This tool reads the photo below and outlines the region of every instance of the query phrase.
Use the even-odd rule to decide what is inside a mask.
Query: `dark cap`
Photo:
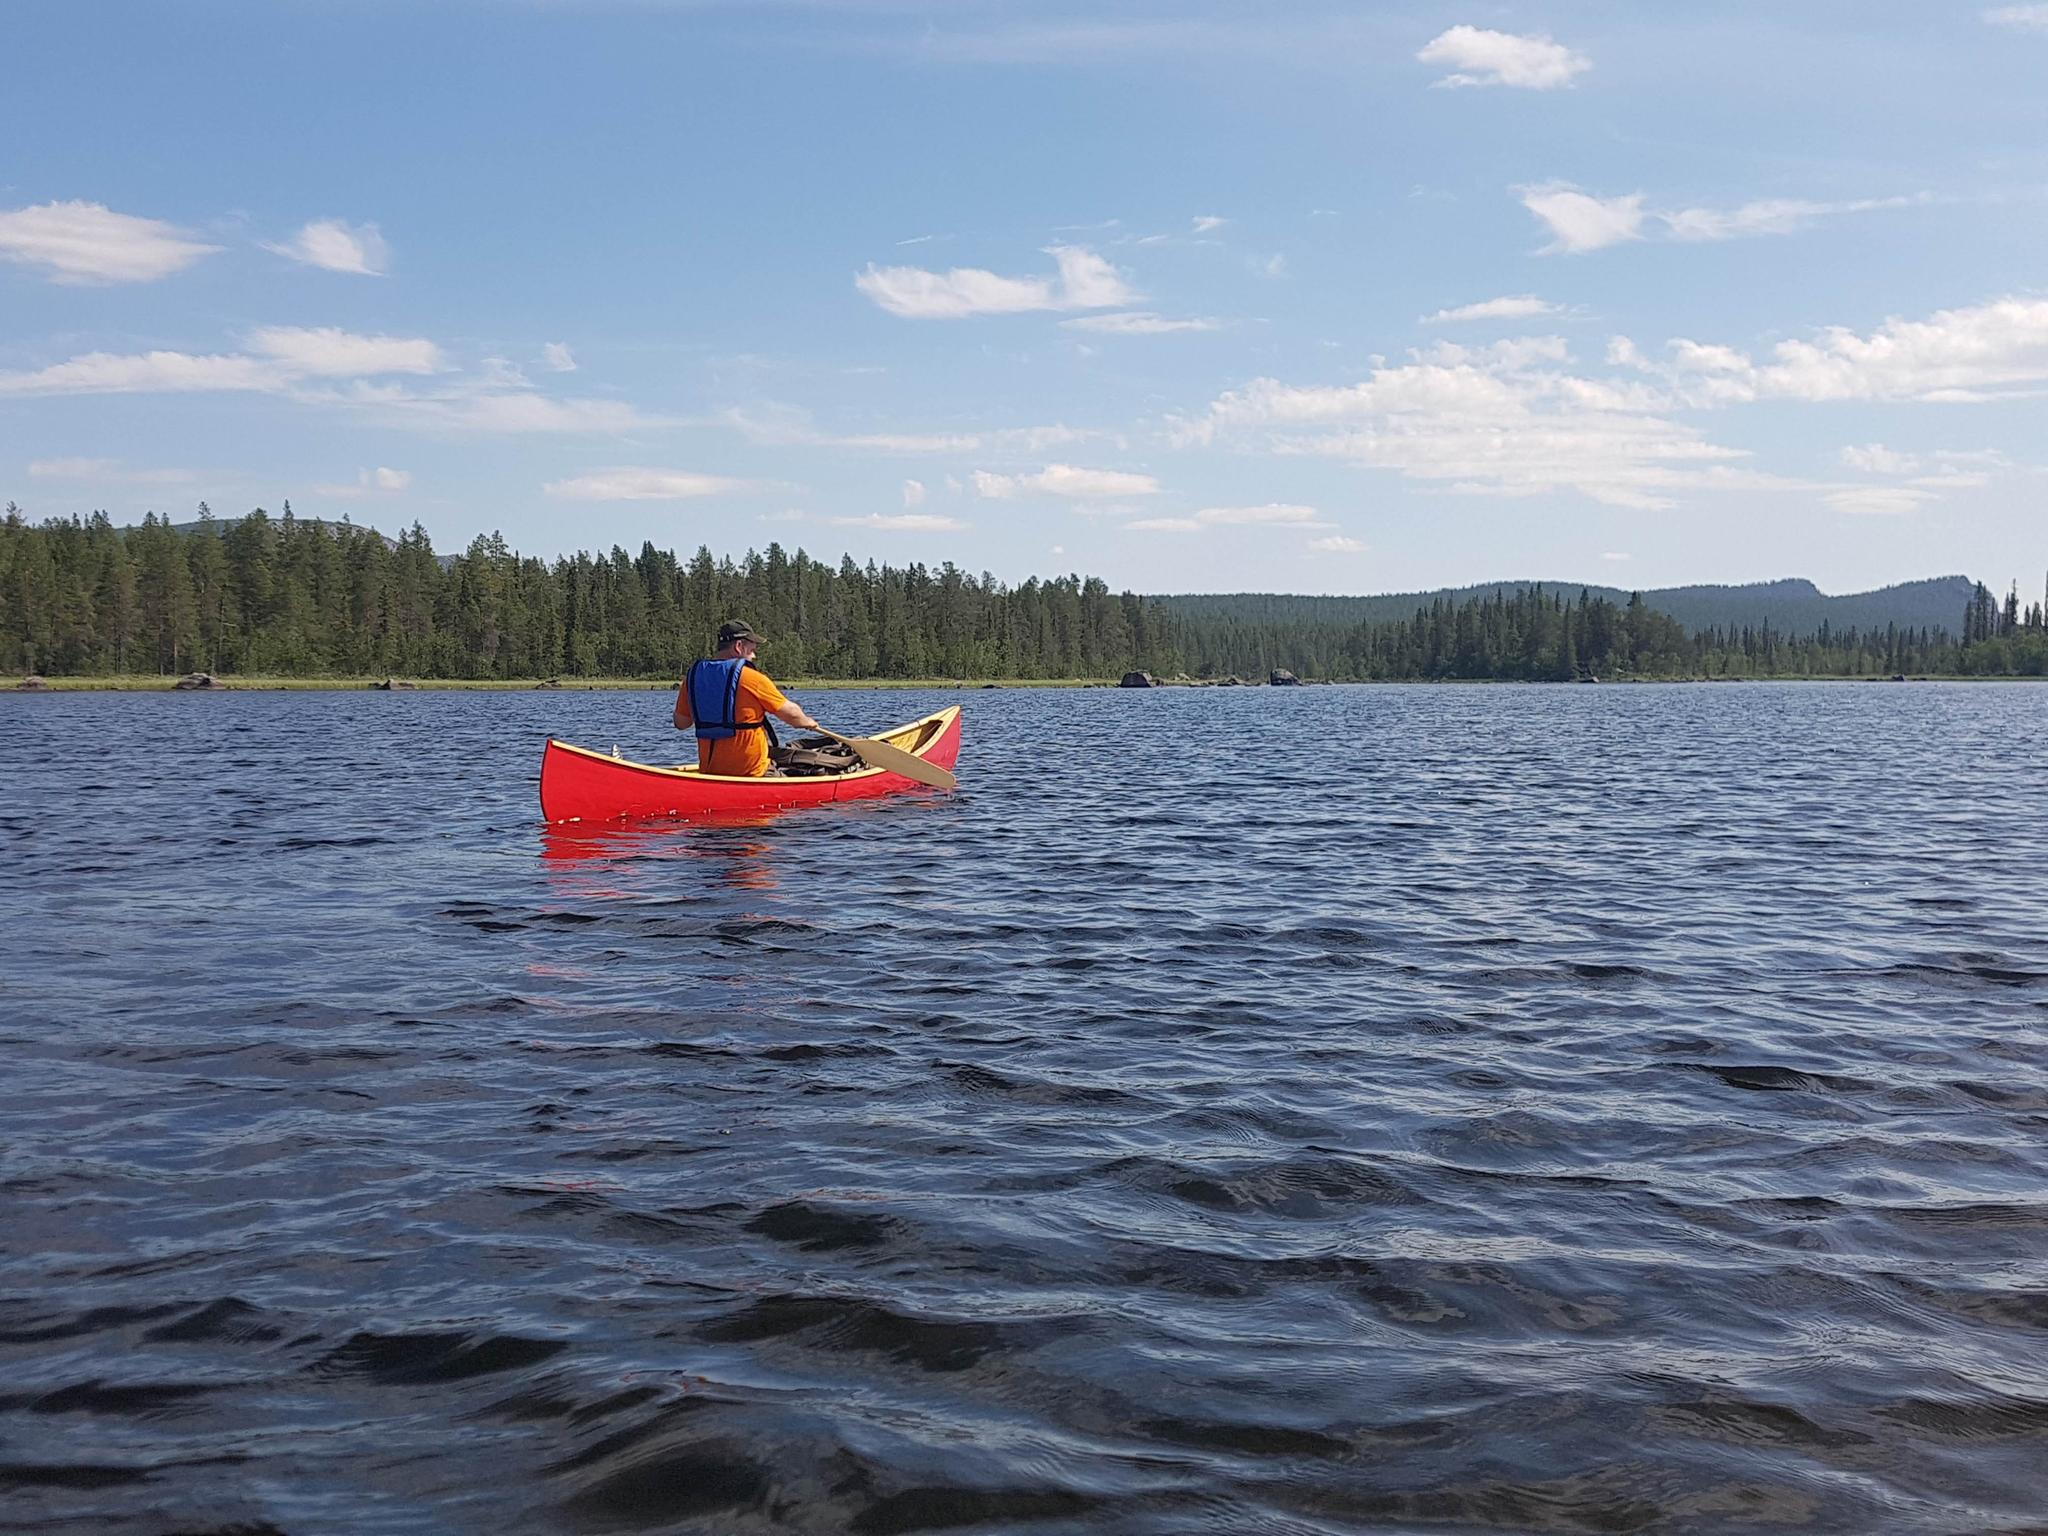
[[[718,631],[718,642],[721,648],[742,640],[751,640],[759,643],[761,636],[746,623],[736,620],[729,620],[722,624]]]

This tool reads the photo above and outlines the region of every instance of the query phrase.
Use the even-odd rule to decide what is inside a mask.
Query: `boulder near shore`
[[[1142,671],[1131,671],[1124,673],[1118,686],[1122,688],[1148,688],[1160,686],[1150,674]]]
[[[33,692],[51,691],[49,683],[43,676],[31,674],[25,677],[16,686],[14,691]]]
[[[1297,676],[1287,669],[1274,669],[1270,672],[1268,682],[1269,686],[1299,686],[1301,681]]]
[[[418,683],[398,679],[394,677],[388,677],[383,680],[370,683],[369,687],[374,690],[383,691],[408,691],[417,689]]]
[[[209,673],[197,672],[184,676],[172,685],[173,689],[179,691],[220,690],[227,689],[230,685]]]

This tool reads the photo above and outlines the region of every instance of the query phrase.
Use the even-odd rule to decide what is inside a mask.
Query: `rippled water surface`
[[[534,794],[545,734],[674,759],[664,693],[53,695],[0,699],[0,1526],[51,1532],[1385,1532],[2040,1531],[2048,1504],[2048,689],[2034,686],[1741,686],[806,694],[841,729],[876,729],[950,701],[968,709],[960,791],[794,813],[756,825],[549,833]]]

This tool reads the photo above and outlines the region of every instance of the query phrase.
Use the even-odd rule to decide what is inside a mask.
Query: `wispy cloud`
[[[334,498],[347,498],[401,493],[410,488],[413,477],[410,471],[381,466],[372,469],[360,469],[354,484],[336,483],[316,485],[311,488],[314,494]]]
[[[1012,278],[983,269],[955,268],[941,273],[913,267],[869,267],[855,278],[856,288],[885,311],[903,318],[950,319],[986,315],[1117,307],[1133,303],[1138,297],[1114,266],[1097,254],[1082,247],[1056,246],[1048,248],[1057,265],[1057,277]]]
[[[960,520],[946,515],[918,513],[877,514],[863,516],[836,517],[829,520],[833,525],[845,527],[863,527],[886,531],[957,531],[969,526]]]
[[[1351,554],[1368,552],[1370,546],[1365,542],[1349,536],[1338,534],[1334,534],[1309,541],[1308,548],[1315,551]]]
[[[1419,62],[1450,67],[1454,72],[1436,81],[1437,86],[1453,88],[1503,86],[1547,91],[1567,87],[1592,66],[1591,59],[1545,36],[1512,34],[1458,24],[1441,33],[1416,55]]]
[[[1307,529],[1323,529],[1331,526],[1314,507],[1295,504],[1269,503],[1264,505],[1204,508],[1188,516],[1147,518],[1134,520],[1124,525],[1134,531],[1186,534],[1202,532],[1210,528],[1252,526],[1266,527],[1285,526]]]
[[[251,350],[274,360],[288,375],[301,376],[363,377],[384,374],[420,375],[441,372],[448,366],[438,346],[425,338],[358,335],[333,328],[276,327],[260,328],[246,338]]]
[[[35,371],[0,373],[0,396],[66,395],[108,393],[170,393],[277,390],[287,381],[279,369],[267,360],[232,354],[197,355],[166,351],[137,354],[88,353]]]
[[[1823,499],[1832,509],[1846,514],[1864,516],[1901,516],[1910,514],[1934,498],[1932,492],[1900,486],[1868,486],[1841,489],[1827,493]]]
[[[645,467],[615,467],[544,484],[544,493],[560,499],[591,501],[687,500],[761,489],[760,483],[688,471]]]
[[[1053,464],[1034,474],[1003,475],[977,470],[972,477],[975,494],[983,499],[1011,499],[1022,495],[1039,494],[1077,500],[1101,500],[1157,494],[1161,488],[1155,477],[1136,473],[1082,468],[1064,464]]]
[[[810,446],[851,449],[903,456],[943,455],[987,451],[1024,454],[1036,453],[1106,435],[1098,431],[1068,427],[1062,424],[965,432],[923,432],[830,433],[817,428],[806,411],[786,406],[771,404],[725,410],[718,418],[757,443],[772,446]]]
[[[116,459],[71,457],[34,460],[28,466],[28,474],[35,478],[141,486],[189,484],[197,478],[192,471],[180,469],[131,469]]]
[[[1982,14],[1983,20],[1989,24],[2025,30],[2048,32],[2048,4],[2032,3],[2008,5],[1986,9]]]
[[[927,498],[927,488],[923,482],[916,479],[905,479],[902,488],[902,501],[905,509],[913,509],[924,504]]]
[[[101,204],[70,200],[0,212],[0,258],[41,270],[55,283],[75,285],[112,284],[153,281],[183,270],[220,247],[201,242],[180,228],[161,221],[113,212]]]
[[[570,349],[566,344],[558,342],[550,342],[543,345],[542,354],[545,365],[552,371],[559,373],[577,372],[578,365]]]
[[[445,366],[438,348],[425,339],[359,335],[332,328],[267,327],[248,335],[246,353],[200,354],[160,351],[138,354],[89,353],[33,372],[0,373],[0,395],[57,395],[102,393],[279,392],[304,379],[433,373]]]
[[[1525,207],[1544,224],[1552,238],[1544,253],[1582,254],[1617,244],[1656,237],[1679,242],[1702,242],[1790,234],[1832,217],[1920,205],[1931,199],[1918,195],[1827,202],[1797,199],[1756,200],[1728,210],[1702,207],[1661,210],[1647,208],[1645,193],[1601,198],[1564,182],[1515,189]]]
[[[1270,503],[1256,506],[1214,507],[1198,510],[1193,518],[1201,526],[1292,525],[1307,527],[1327,526],[1316,508],[1295,504]]]
[[[1556,315],[1562,311],[1559,306],[1532,295],[1505,296],[1438,311],[1421,319],[1422,324],[1440,324],[1488,320],[1509,320]]]
[[[1155,335],[1182,332],[1205,332],[1218,330],[1218,322],[1212,319],[1195,317],[1173,318],[1150,312],[1130,311],[1078,317],[1060,322],[1061,327],[1101,334],[1124,335]]]
[[[1229,222],[1224,217],[1213,215],[1200,215],[1194,217],[1191,222],[1192,231],[1197,234],[1214,232]]]
[[[263,248],[305,265],[339,273],[378,276],[388,272],[389,248],[375,223],[353,226],[339,220],[330,219],[308,222],[287,242],[263,244]]]

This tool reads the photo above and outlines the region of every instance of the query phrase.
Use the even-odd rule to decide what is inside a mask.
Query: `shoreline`
[[[811,692],[940,690],[975,691],[1018,689],[1120,689],[1116,678],[1070,679],[842,679],[797,677],[780,682],[785,689]],[[676,683],[640,678],[585,678],[577,679],[395,679],[397,692],[543,692],[610,691],[674,692]],[[1905,678],[1876,674],[1788,674],[1758,677],[1718,676],[1618,678],[1590,686],[1699,685],[1810,682],[1923,682],[2012,683],[2043,682],[2044,678],[2013,674],[1912,674]],[[285,692],[316,691],[351,692],[385,691],[385,677],[285,677],[228,675],[209,688],[186,691]],[[130,675],[45,677],[41,689],[0,686],[0,692],[123,692],[156,693],[177,691],[178,676]],[[1508,678],[1358,679],[1342,683],[1304,679],[1302,686],[1425,686],[1576,687],[1588,684]],[[1181,683],[1154,683],[1154,689],[1191,690],[1233,686],[1214,679]],[[1268,687],[1272,684],[1239,680],[1236,687]]]

